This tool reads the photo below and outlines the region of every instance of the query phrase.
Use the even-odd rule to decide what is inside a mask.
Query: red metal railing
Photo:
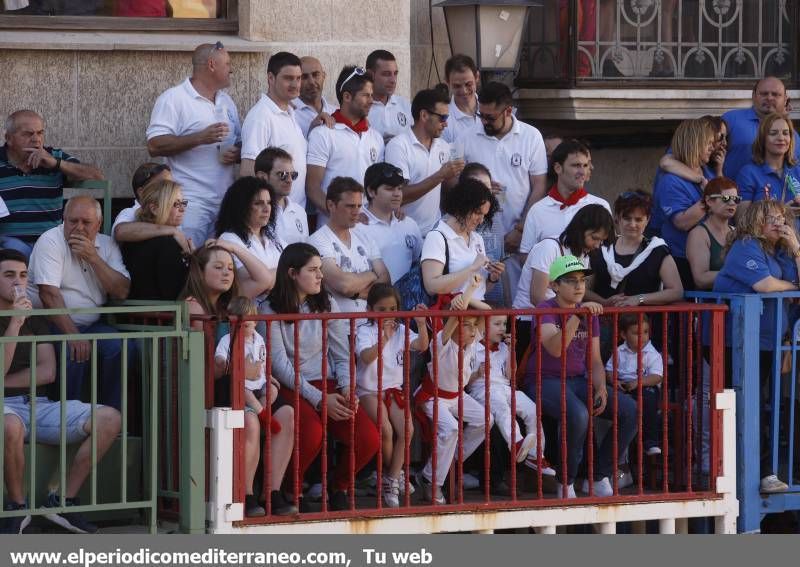
[[[292,518],[273,516],[266,497],[267,516],[244,519],[243,525],[347,517],[375,517],[399,514],[502,509],[578,504],[625,503],[717,497],[712,482],[721,472],[721,413],[715,406],[715,394],[722,391],[724,368],[724,306],[682,303],[668,306],[631,308],[606,308],[600,320],[613,347],[608,404],[611,408],[612,468],[618,472],[624,447],[618,446],[620,396],[618,369],[619,318],[624,313],[636,313],[641,337],[644,317],[659,314],[659,329],[651,327],[651,336],[660,338],[663,367],[660,397],[661,423],[661,455],[646,457],[643,442],[644,403],[642,386],[635,391],[637,438],[630,444],[628,462],[637,481],[632,488],[621,488],[616,471],[611,479],[613,496],[595,496],[592,482],[588,482],[588,496],[567,500],[567,490],[553,496],[543,471],[545,460],[542,448],[548,423],[543,423],[541,321],[543,316],[559,316],[562,329],[572,314],[588,317],[588,310],[551,309],[472,311],[425,311],[437,329],[446,318],[505,315],[510,317],[510,374],[512,387],[517,373],[517,317],[532,316],[532,362],[528,365],[536,406],[536,471],[523,466],[518,472],[513,450],[508,464],[510,496],[496,497],[491,493],[490,378],[490,351],[485,348],[484,365],[485,404],[482,496],[464,497],[464,383],[459,376],[457,451],[449,477],[450,502],[441,506],[421,501],[421,490],[412,498],[408,490],[412,474],[412,440],[398,433],[396,441],[404,444],[405,491],[399,508],[387,508],[382,501],[383,443],[378,426],[380,444],[376,456],[377,482],[375,499],[355,497],[355,418],[349,422],[349,453],[348,511],[331,511],[326,500],[329,467],[328,442],[327,388],[323,386],[321,408],[322,436],[321,457],[323,499],[318,511],[306,512]],[[403,362],[406,431],[414,418],[410,346],[410,324],[418,312],[342,313],[266,315],[230,319],[231,330],[239,329],[245,319],[266,323],[267,370],[272,363],[269,327],[293,322],[294,360],[294,454],[283,484],[299,503],[303,481],[300,477],[299,445],[303,429],[300,414],[300,326],[304,320],[322,320],[322,352],[328,352],[329,320],[342,319],[349,323],[348,357],[350,377],[350,400],[356,399],[356,357],[355,340],[357,320],[396,318],[405,323]],[[565,363],[568,343],[562,335],[561,360],[560,423],[548,426],[547,447],[558,447],[559,480],[564,484],[568,450],[566,389],[568,377]],[[231,407],[236,410],[244,409],[244,344],[241,332],[233,332],[230,388]],[[434,333],[431,339],[431,378],[434,388],[430,448],[434,480],[439,451],[436,424],[439,418],[439,354]],[[207,408],[214,405],[214,350],[217,322],[202,317],[206,337],[207,371],[206,382]],[[234,436],[234,501],[244,502],[244,442],[242,429]],[[589,418],[584,451],[587,478],[592,479],[595,471],[594,420]],[[592,415],[592,324],[587,324],[586,409]],[[710,380],[710,423],[692,417],[695,404],[702,403],[702,380]],[[272,486],[270,435],[264,435],[262,485]],[[511,387],[511,447],[522,438],[516,417],[518,389]],[[378,333],[377,386],[382,393],[384,360],[382,333]],[[703,471],[702,444],[692,440],[705,434],[709,440],[708,469]],[[519,475],[524,482],[535,481],[535,489],[518,492]],[[705,345],[702,339],[703,312],[711,328]],[[637,355],[638,377],[641,385],[643,366],[641,350]],[[328,358],[322,357],[322,376],[329,375]],[[459,371],[465,367],[464,349],[459,348]],[[378,402],[377,419],[380,424],[386,409]],[[462,343],[463,329],[460,324],[454,335]]]

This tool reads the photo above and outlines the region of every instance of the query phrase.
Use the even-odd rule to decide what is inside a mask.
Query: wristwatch
[[[638,305],[643,305],[645,301],[645,296],[640,294],[638,297]]]

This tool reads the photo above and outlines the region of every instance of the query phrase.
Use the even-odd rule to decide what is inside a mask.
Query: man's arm
[[[540,175],[529,175],[530,191],[528,198],[522,213],[519,219],[525,219],[528,211],[532,205],[542,199],[545,195],[547,189],[546,186],[546,174]]]
[[[130,279],[123,274],[115,270],[97,255],[94,260],[86,260],[92,267],[102,287],[111,298],[122,300],[126,299],[130,290]]]
[[[255,171],[254,166],[255,162],[253,159],[242,158],[241,161],[239,173],[239,177],[255,176]]]
[[[371,270],[366,272],[355,273],[343,272],[333,258],[326,258],[322,260],[322,268],[323,276],[326,286],[333,291],[345,297],[352,297],[361,294],[365,289],[368,290],[371,285],[378,281],[379,276],[376,272]]]
[[[103,174],[97,166],[64,159],[59,160],[43,148],[27,148],[24,150],[28,156],[26,162],[32,169],[43,167],[49,169],[54,169],[58,168],[67,178],[73,181],[79,181],[92,179],[96,180],[100,180],[104,179]]]
[[[54,383],[56,375],[56,364],[55,351],[53,345],[49,343],[36,345],[36,373],[35,378],[37,386]],[[25,388],[30,386],[31,380],[31,372],[29,366],[10,374],[6,374],[4,386],[8,388]]]
[[[63,297],[59,288],[55,286],[40,284],[38,286],[40,299],[45,309],[63,309],[67,307],[65,304]],[[79,330],[72,320],[68,315],[52,315],[48,317],[63,334],[80,334]]]
[[[148,139],[147,144],[147,148],[151,157],[166,156],[172,156],[192,149],[200,145],[220,143],[227,136],[229,128],[226,122],[219,122],[213,124],[198,132],[181,136],[168,134],[158,136]]]
[[[325,174],[326,168],[322,166],[312,165],[307,165],[306,180],[306,193],[307,197],[318,210],[322,211],[326,211],[326,196],[322,188],[322,182]]]
[[[139,242],[162,236],[172,236],[186,253],[191,253],[192,249],[190,244],[190,240],[176,227],[145,222],[133,221],[135,222],[123,222],[118,224],[113,231],[113,237],[118,242]]]
[[[449,180],[457,179],[465,165],[463,160],[446,161],[438,171],[417,183],[412,184],[410,183],[402,187],[403,193],[403,203],[404,205],[419,199],[439,185]]]

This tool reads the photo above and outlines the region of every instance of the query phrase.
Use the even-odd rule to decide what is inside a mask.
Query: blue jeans
[[[585,375],[569,376],[566,381],[567,483],[573,483],[582,459],[590,415],[591,403],[587,409],[587,384]],[[542,400],[536,400],[536,380],[525,381],[524,392],[539,405],[543,414],[559,421],[559,435],[561,431],[561,377],[544,376],[541,382]],[[622,393],[618,398],[617,422],[618,426],[618,454],[621,455],[636,435],[637,430],[636,407],[635,401]],[[614,471],[613,454],[613,435],[606,435],[601,445],[595,452],[594,476],[596,481],[604,477],[613,478]],[[613,420],[612,390],[607,385],[608,401],[604,412],[597,417]],[[560,468],[560,461],[555,468]],[[564,471],[559,471],[560,478]]]
[[[121,388],[122,340],[117,338],[97,340],[98,354],[98,399],[100,403],[119,410],[121,405]],[[66,380],[66,395],[68,400],[74,400],[81,399],[84,381],[89,375],[91,367],[91,360],[84,362],[77,362],[70,360],[68,353],[67,357]],[[81,333],[117,333],[118,329],[99,321],[86,326],[78,326]],[[128,340],[128,354],[129,368],[137,350],[136,340]],[[57,334],[62,334],[60,330],[53,326],[52,331]],[[64,343],[56,343],[57,350],[61,348]],[[58,360],[61,361],[59,352]],[[57,376],[61,376],[60,371]]]
[[[654,447],[660,447],[659,439],[661,426],[660,411],[661,390],[656,386],[642,387],[643,406],[642,411],[643,445],[645,450]],[[625,394],[625,397],[629,397],[636,407],[638,396],[638,391],[634,391]]]

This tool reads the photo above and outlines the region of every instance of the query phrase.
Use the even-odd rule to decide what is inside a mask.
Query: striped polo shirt
[[[0,220],[0,236],[9,236],[18,238],[32,245],[41,234],[61,223],[63,215],[63,189],[65,177],[61,171],[40,167],[26,174],[10,163],[7,153],[7,146],[3,145],[0,149],[0,196],[8,208],[10,215]],[[46,151],[56,158],[75,163],[80,163],[77,159],[58,149],[46,147]]]

